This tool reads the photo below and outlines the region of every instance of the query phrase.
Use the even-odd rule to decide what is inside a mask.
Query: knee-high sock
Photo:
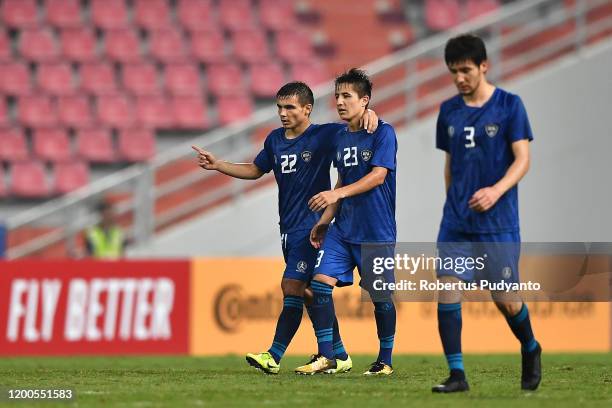
[[[311,285],[313,293],[313,302],[310,307],[311,317],[315,331],[315,335],[317,339],[319,353],[329,359],[334,358],[333,345],[333,330],[335,315],[332,293],[334,287],[318,281],[312,281]]]
[[[437,312],[438,318],[438,328],[444,351],[448,364],[450,370],[459,370],[464,371],[463,361],[461,349],[461,336],[462,324],[461,303],[451,303],[447,304],[439,303]]]
[[[396,326],[396,310],[393,302],[374,302],[375,310],[375,317],[377,328],[377,332],[380,344],[377,361],[381,361],[389,365],[392,365],[392,353],[394,342],[394,338]]]
[[[340,334],[338,320],[336,316],[333,324],[333,330],[332,349],[336,358],[343,360],[345,360],[349,357],[344,347]],[[305,307],[311,320],[313,322],[311,305]],[[314,323],[313,326],[314,329]]]
[[[506,316],[507,322],[515,336],[520,342],[522,351],[527,352],[533,351],[537,346],[537,340],[536,342],[532,329],[528,309],[524,302],[521,309],[515,316],[510,317]]]
[[[282,359],[287,347],[296,333],[302,319],[304,301],[303,297],[293,296],[285,296],[281,313],[278,319],[274,339],[269,351],[277,363]]]

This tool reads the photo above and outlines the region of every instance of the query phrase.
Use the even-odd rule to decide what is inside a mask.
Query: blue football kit
[[[338,279],[337,286],[345,286],[353,284],[353,271],[356,266],[364,279],[363,266],[370,265],[371,259],[362,259],[362,253],[369,258],[377,256],[393,257],[396,238],[395,205],[396,199],[396,170],[397,138],[392,126],[381,121],[378,128],[372,135],[362,130],[351,132],[346,126],[337,132],[335,139],[335,153],[333,157],[333,165],[338,169],[338,173],[343,185],[348,185],[356,182],[370,173],[373,167],[383,167],[388,170],[384,183],[367,192],[341,200],[335,216],[335,222],[331,224],[317,258],[315,274],[319,273]],[[393,281],[393,270],[383,272],[384,281]],[[363,252],[366,243],[368,250]]]
[[[320,213],[313,212],[308,207],[309,199],[320,192],[331,189],[330,178],[330,169],[333,156],[333,140],[336,134],[345,125],[332,123],[322,125],[312,124],[300,135],[292,139],[286,137],[284,128],[275,129],[269,134],[264,143],[264,147],[254,160],[255,165],[265,173],[273,171],[279,188],[278,204],[280,223],[281,241],[286,268],[283,275],[284,278],[310,281],[316,259],[317,250],[313,248],[309,241],[309,233],[320,217]]]
[[[451,182],[448,190],[438,240],[438,254],[441,258],[476,257],[484,256],[486,260],[484,270],[469,269],[460,274],[452,270],[438,270],[438,276],[455,276],[463,280],[486,279],[492,281],[504,280],[518,283],[518,262],[520,251],[519,216],[518,211],[518,187],[514,186],[501,196],[495,205],[486,212],[478,212],[469,208],[468,202],[475,192],[482,188],[494,185],[504,176],[514,160],[512,143],[522,140],[533,140],[532,132],[524,105],[518,96],[496,88],[490,99],[481,107],[467,106],[460,94],[442,103],[437,121],[436,138],[436,147],[450,154]]]

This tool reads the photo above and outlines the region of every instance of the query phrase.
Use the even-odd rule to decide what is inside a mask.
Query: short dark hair
[[[299,103],[303,106],[310,104],[314,106],[314,98],[313,93],[309,86],[305,83],[300,81],[296,81],[294,82],[290,82],[282,86],[278,91],[275,98],[284,98],[293,96],[297,96]]]
[[[353,85],[354,89],[357,93],[360,99],[361,98],[366,95],[371,98],[372,89],[373,85],[369,77],[365,71],[355,68],[351,68],[350,70],[336,77],[335,82],[335,89],[341,84],[349,84]]]
[[[445,61],[448,66],[458,63],[472,61],[475,65],[479,66],[482,62],[487,60],[487,54],[485,45],[482,39],[475,34],[467,33],[452,38],[447,41],[445,48]]]

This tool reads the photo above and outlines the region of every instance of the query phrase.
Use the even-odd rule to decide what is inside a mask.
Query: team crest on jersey
[[[277,163],[277,159],[276,155],[273,156],[274,162],[275,166]]]
[[[309,151],[305,151],[301,153],[301,157],[303,161],[307,163],[311,160],[312,156],[312,153]]]
[[[338,162],[340,161],[341,157],[341,152],[339,151],[337,151],[337,153],[336,157]]]
[[[512,271],[510,267],[504,267],[502,271],[502,275],[504,279],[509,279],[512,275]]]
[[[372,151],[370,150],[365,150],[361,151],[361,156],[364,161],[367,162],[372,158]]]
[[[306,262],[302,260],[297,263],[297,271],[301,273],[305,273],[307,268],[307,264]]]
[[[449,137],[453,137],[453,136],[455,132],[455,130],[453,126],[448,126],[447,132]]]
[[[492,138],[493,137],[498,133],[499,127],[497,124],[489,124],[485,126],[485,130],[487,135]]]

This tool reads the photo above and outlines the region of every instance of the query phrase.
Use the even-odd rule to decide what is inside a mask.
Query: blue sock
[[[289,343],[290,343],[296,332],[301,322],[302,318],[304,300],[303,297],[293,296],[284,296],[283,308],[277,322],[276,331],[272,345],[268,351],[273,357],[276,362],[279,363],[283,356]]]
[[[374,302],[375,310],[375,317],[377,328],[377,332],[380,344],[379,353],[377,361],[381,361],[391,366],[392,364],[392,353],[394,342],[394,337],[396,326],[396,310],[393,302]]]
[[[537,341],[535,340],[530,321],[528,309],[525,303],[523,303],[522,307],[517,315],[510,317],[506,317],[507,322],[515,336],[521,343],[521,350],[524,352],[532,352],[537,346]]]
[[[313,293],[313,302],[310,307],[312,323],[315,330],[315,336],[317,337],[318,349],[318,353],[329,359],[334,359],[333,344],[333,330],[335,315],[332,293],[334,287],[318,281],[312,281],[311,285]]]
[[[348,354],[347,354],[340,336],[339,327],[337,316],[334,320],[333,329],[333,343],[332,347],[335,358],[338,358],[342,360],[346,360],[348,358]]]
[[[334,320],[333,329],[333,337],[332,350],[335,354],[335,358],[338,358],[342,360],[346,360],[348,358],[348,354],[347,354],[340,336],[338,321],[336,316]],[[305,306],[310,317],[311,321],[313,321],[311,305]]]
[[[443,347],[444,352],[449,368],[451,372],[456,371],[464,372],[464,368],[461,347],[461,336],[462,324],[461,303],[450,303],[448,304],[438,303],[438,328]]]

